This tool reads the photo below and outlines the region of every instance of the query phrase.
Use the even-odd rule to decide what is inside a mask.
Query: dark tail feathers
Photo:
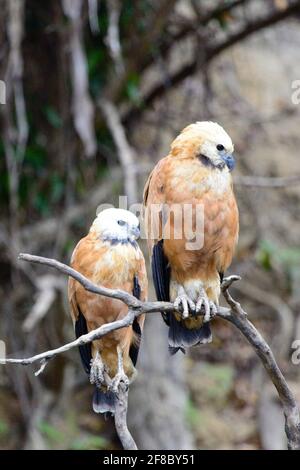
[[[172,355],[176,354],[177,351],[180,350],[184,353],[186,348],[189,348],[198,344],[205,344],[211,342],[212,338],[210,327],[208,323],[203,324],[200,328],[196,329],[189,329],[184,325],[182,321],[177,321],[174,315],[170,314],[170,318],[169,335],[168,339],[169,343],[169,350]]]
[[[93,409],[95,413],[108,414],[114,415],[115,410],[115,406],[116,394],[110,391],[103,391],[96,387],[94,392],[93,399]]]

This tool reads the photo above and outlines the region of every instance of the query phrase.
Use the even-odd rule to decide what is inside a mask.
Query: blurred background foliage
[[[195,120],[216,120],[224,126],[234,140],[238,164],[234,177],[241,216],[240,242],[231,271],[241,275],[244,280],[234,288],[234,295],[242,302],[250,317],[270,343],[296,395],[300,398],[299,368],[290,361],[292,341],[300,337],[300,272],[299,109],[291,100],[293,80],[299,79],[300,2],[295,0],[124,0],[47,0],[0,0],[0,79],[6,82],[6,105],[1,105],[0,178],[0,338],[6,341],[8,355],[24,357],[73,339],[72,325],[67,313],[66,279],[48,270],[25,265],[16,260],[20,251],[49,256],[67,262],[78,239],[87,232],[99,203],[118,203],[118,195],[126,193],[132,202],[140,201],[144,182],[155,162],[167,153],[171,141],[182,128]],[[214,341],[211,345],[195,349],[186,357],[168,358],[165,328],[159,317],[148,319],[139,366],[139,376],[131,391],[129,417],[131,429],[141,448],[232,448],[236,449],[285,448],[281,411],[275,395],[252,351],[232,328],[219,321],[214,322]],[[53,361],[38,379],[33,376],[34,368],[6,367],[0,369],[0,449],[91,449],[118,448],[119,444],[111,422],[93,414],[90,405],[92,392],[75,350]],[[129,163],[124,160],[124,147],[129,152]],[[128,183],[128,169],[134,179]]]

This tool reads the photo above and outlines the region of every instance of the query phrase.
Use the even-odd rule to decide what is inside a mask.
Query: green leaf
[[[289,247],[277,251],[277,254],[279,262],[288,267],[293,266],[299,266],[300,264],[300,248],[298,247]]]
[[[0,437],[5,437],[8,433],[9,429],[7,423],[5,421],[1,420],[0,421]]]
[[[50,106],[47,106],[44,110],[46,117],[48,121],[54,128],[58,129],[62,127],[63,123],[62,119],[54,108]]]
[[[288,271],[295,266],[299,266],[300,262],[300,247],[285,247],[283,248],[267,240],[262,240],[259,245],[259,249],[256,256],[257,260],[265,270],[271,270],[274,265],[280,266],[282,268]]]
[[[49,201],[46,195],[42,193],[37,193],[34,200],[34,207],[44,216],[45,216],[49,215],[50,211],[49,205]]]
[[[51,202],[53,203],[57,203],[60,199],[64,192],[64,188],[65,188],[64,182],[60,176],[56,174],[55,174],[51,176]]]
[[[30,164],[35,170],[39,170],[45,167],[46,163],[46,153],[45,149],[37,145],[31,145],[27,147],[25,155],[25,164]]]
[[[201,380],[203,379],[203,386],[202,390],[203,398],[205,397],[207,401],[214,403],[215,406],[223,404],[226,400],[231,389],[233,385],[234,372],[232,367],[230,365],[222,364],[206,364],[201,367]]]
[[[135,104],[139,106],[142,104],[142,95],[141,95],[139,87],[140,83],[140,77],[136,74],[132,74],[129,78],[126,85],[126,90],[125,88],[126,95],[129,99],[131,101]]]
[[[218,15],[217,18],[216,18],[219,23],[220,27],[224,30],[227,30],[228,28],[228,19],[226,15],[224,14],[220,14],[222,15]]]
[[[103,449],[107,447],[108,443],[106,439],[100,436],[88,436],[90,437],[76,439],[72,444],[71,447],[72,450],[92,450]]]
[[[185,409],[185,416],[188,424],[190,424],[190,426],[195,426],[199,421],[199,411],[196,407],[192,400],[189,398],[186,404]]]
[[[257,262],[267,271],[270,271],[272,268],[272,264],[276,250],[276,246],[272,243],[271,242],[266,240],[262,240],[260,243],[259,248],[256,255]]]
[[[90,75],[94,74],[96,71],[98,66],[102,64],[105,58],[105,54],[103,49],[99,48],[95,49],[91,49],[88,53],[87,58],[88,66],[88,70]]]
[[[8,197],[9,189],[9,179],[7,171],[6,170],[4,171],[0,171],[0,191],[1,199],[7,198]]]
[[[45,421],[41,421],[38,425],[38,427],[41,433],[45,435],[48,439],[56,443],[58,443],[64,441],[65,437],[65,435],[59,430],[49,423]]]

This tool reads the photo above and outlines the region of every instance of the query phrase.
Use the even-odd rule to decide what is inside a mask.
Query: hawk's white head
[[[109,241],[112,243],[133,243],[140,237],[139,220],[135,215],[129,211],[122,209],[114,208],[110,208],[102,211],[98,214],[91,227],[91,231],[95,231],[100,238],[105,241]]]

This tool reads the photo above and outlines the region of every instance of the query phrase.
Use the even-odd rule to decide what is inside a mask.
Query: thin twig
[[[88,8],[89,22],[90,28],[92,32],[94,35],[98,35],[100,32],[100,27],[98,17],[98,0],[88,0]]]
[[[114,62],[116,70],[119,74],[123,74],[125,70],[123,61],[121,45],[120,41],[119,24],[122,3],[117,0],[107,0],[108,18],[108,26],[107,35],[105,41],[108,47],[110,55]]]
[[[117,398],[115,405],[115,414],[114,418],[116,430],[122,444],[124,450],[137,450],[137,446],[131,434],[128,429],[127,422],[128,393],[128,387],[123,383],[121,383],[118,391]]]
[[[236,185],[241,186],[261,188],[281,188],[288,187],[294,185],[300,184],[300,175],[290,175],[292,176],[280,177],[273,177],[251,176],[242,176],[236,177],[234,181]]]
[[[137,188],[136,168],[134,151],[130,145],[127,139],[124,127],[123,127],[118,110],[114,104],[106,99],[102,99],[99,103],[105,118],[108,127],[114,140],[116,147],[117,147],[119,159],[124,173],[125,188],[125,192],[129,200],[129,204],[136,203],[138,191]]]
[[[46,315],[51,308],[56,298],[59,291],[62,292],[65,286],[64,278],[56,276],[47,274],[48,275],[41,276],[36,279],[35,285],[38,290],[34,305],[33,306],[24,321],[22,325],[24,332],[28,333],[32,331],[36,326]]]
[[[70,77],[73,85],[72,96],[72,109],[74,120],[74,126],[84,146],[86,156],[90,157],[94,156],[97,150],[97,146],[94,122],[94,105],[89,92],[88,66],[83,41],[83,29],[82,20],[83,0],[62,0],[63,11],[68,18],[71,24],[70,33],[70,54],[71,62],[70,66],[71,70]]]

